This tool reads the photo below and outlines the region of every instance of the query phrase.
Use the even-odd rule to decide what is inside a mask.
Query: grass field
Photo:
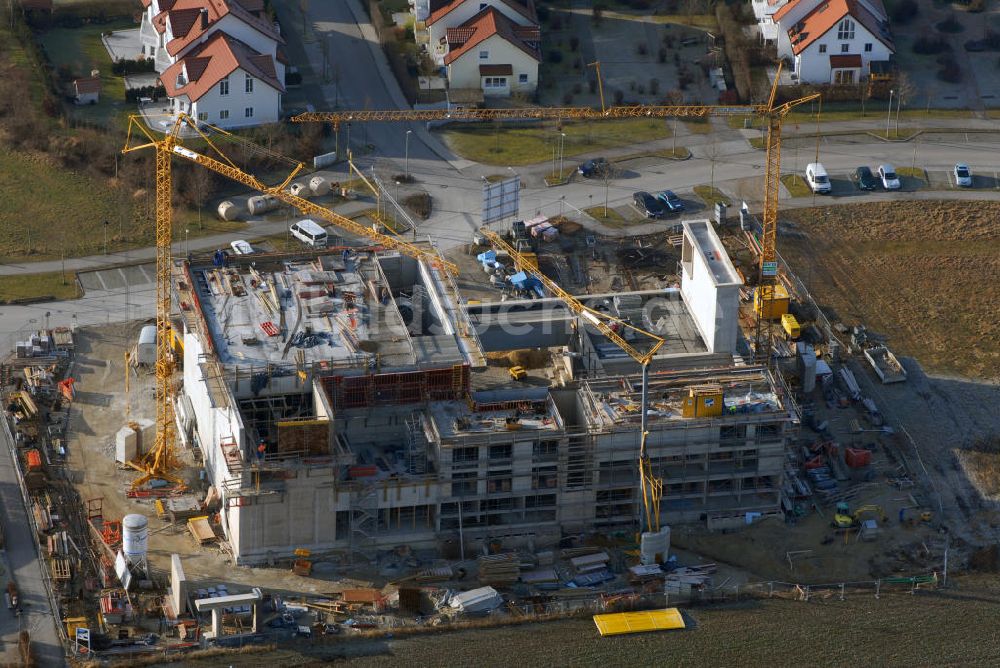
[[[1000,660],[1000,636],[987,630],[1000,601],[993,584],[946,591],[884,595],[879,599],[861,594],[839,602],[836,598],[803,602],[772,599],[685,610],[687,630],[601,638],[590,617],[536,624],[403,637],[348,641],[340,637],[326,643],[302,643],[262,654],[185,661],[184,666],[267,665],[295,666],[320,665],[326,662],[360,668],[406,665],[426,667],[487,665],[498,667],[545,666],[560,667],[653,666],[844,666],[873,665],[883,667],[937,666],[995,666]]]
[[[439,132],[440,136],[456,154],[479,163],[504,166],[535,164],[552,160],[559,135],[552,127],[539,126],[506,128],[479,124],[448,128]],[[564,159],[585,154],[595,155],[604,149],[670,138],[670,125],[661,120],[637,119],[626,119],[612,121],[568,123],[563,126],[564,138]]]
[[[731,206],[732,202],[722,191],[709,185],[700,185],[693,188],[694,193],[704,201],[708,206],[712,207],[717,202],[721,202],[727,206]]]
[[[597,205],[582,210],[606,226],[612,228],[621,228],[627,226],[631,221],[628,220],[612,207],[605,208],[603,205]]]
[[[0,303],[8,303],[22,299],[42,297],[50,297],[61,300],[74,299],[80,296],[80,290],[72,271],[65,274],[59,272],[50,273],[0,276]]]
[[[801,176],[797,174],[787,174],[780,177],[780,180],[792,197],[802,197],[811,195],[812,192],[809,186]]]
[[[926,201],[895,201],[786,211],[781,218],[794,223],[797,231],[779,237],[779,249],[830,316],[851,325],[863,320],[871,330],[888,334],[890,346],[897,352],[916,358],[931,371],[991,380],[1000,376],[1000,323],[997,307],[1000,302],[1000,283],[992,279],[1000,274],[1000,202]]]

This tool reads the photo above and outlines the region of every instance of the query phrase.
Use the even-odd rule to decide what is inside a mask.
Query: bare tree
[[[214,188],[214,176],[206,169],[196,169],[190,172],[190,178],[188,182],[188,193],[191,203],[198,208],[198,221],[199,229],[203,228],[202,219],[202,209],[207,202]]]

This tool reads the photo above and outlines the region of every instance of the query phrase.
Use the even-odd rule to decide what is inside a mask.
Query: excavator
[[[860,525],[864,517],[869,513],[873,514],[880,519],[883,523],[887,521],[887,517],[884,512],[881,506],[871,504],[862,506],[851,513],[848,502],[839,502],[836,507],[834,518],[831,522],[831,527],[841,529],[849,529]]]

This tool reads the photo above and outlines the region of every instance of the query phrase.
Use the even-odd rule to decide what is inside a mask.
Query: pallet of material
[[[53,578],[54,580],[63,581],[70,579],[70,563],[68,557],[58,556],[51,559],[51,567]]]
[[[188,519],[187,524],[190,533],[199,544],[215,541],[217,538],[209,522],[208,516],[201,516]]]
[[[453,569],[449,566],[444,566],[427,569],[416,574],[411,579],[418,582],[430,582],[450,580],[454,575]]]
[[[521,582],[527,584],[540,584],[555,583],[559,582],[559,578],[554,569],[550,568],[543,568],[532,571],[521,573],[520,578]]]
[[[168,498],[163,501],[164,515],[170,518],[171,522],[175,522],[196,516],[201,510],[201,506],[196,496],[189,495],[173,498]]]
[[[520,560],[516,553],[505,553],[507,554],[488,555],[480,557],[478,561],[479,569],[479,582],[483,584],[511,584],[517,581],[520,575]]]
[[[600,553],[603,551],[601,548],[593,546],[584,546],[582,547],[560,549],[560,557],[564,559],[571,559],[575,557]]]
[[[569,559],[574,570],[578,573],[590,572],[606,568],[607,563],[610,559],[609,555],[605,551],[600,553],[585,555]]]

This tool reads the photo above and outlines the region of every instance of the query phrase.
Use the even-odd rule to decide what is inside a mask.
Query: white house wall
[[[861,23],[855,20],[855,39],[849,42],[837,39],[837,24],[816,41],[796,57],[797,71],[800,81],[804,83],[832,83],[832,71],[830,60],[830,55],[861,55],[862,67],[859,76],[868,76],[870,61],[887,61],[892,53],[885,44],[865,29]],[[850,50],[844,54],[840,49],[843,43],[850,43]],[[865,43],[872,43],[872,52],[864,52]],[[826,53],[820,53],[820,45],[826,45]]]
[[[229,77],[229,94],[225,96],[220,95],[218,84],[196,101],[190,113],[193,117],[223,128],[233,128],[277,122],[280,118],[281,100],[281,93],[259,79],[255,79],[253,94],[245,94],[245,71],[238,68]],[[253,118],[245,118],[245,110],[248,106],[254,109]],[[229,119],[222,119],[220,115],[221,110],[229,110]],[[200,117],[202,113],[207,114],[205,118]]]
[[[464,54],[448,66],[448,79],[451,88],[482,88],[482,79],[479,72],[480,65],[511,65],[514,74],[507,76],[510,92],[524,91],[529,92],[536,90],[538,78],[538,62],[522,50],[498,35],[494,35]],[[517,83],[520,74],[528,74],[527,83]],[[489,52],[489,57],[481,60],[479,53],[484,50]]]

